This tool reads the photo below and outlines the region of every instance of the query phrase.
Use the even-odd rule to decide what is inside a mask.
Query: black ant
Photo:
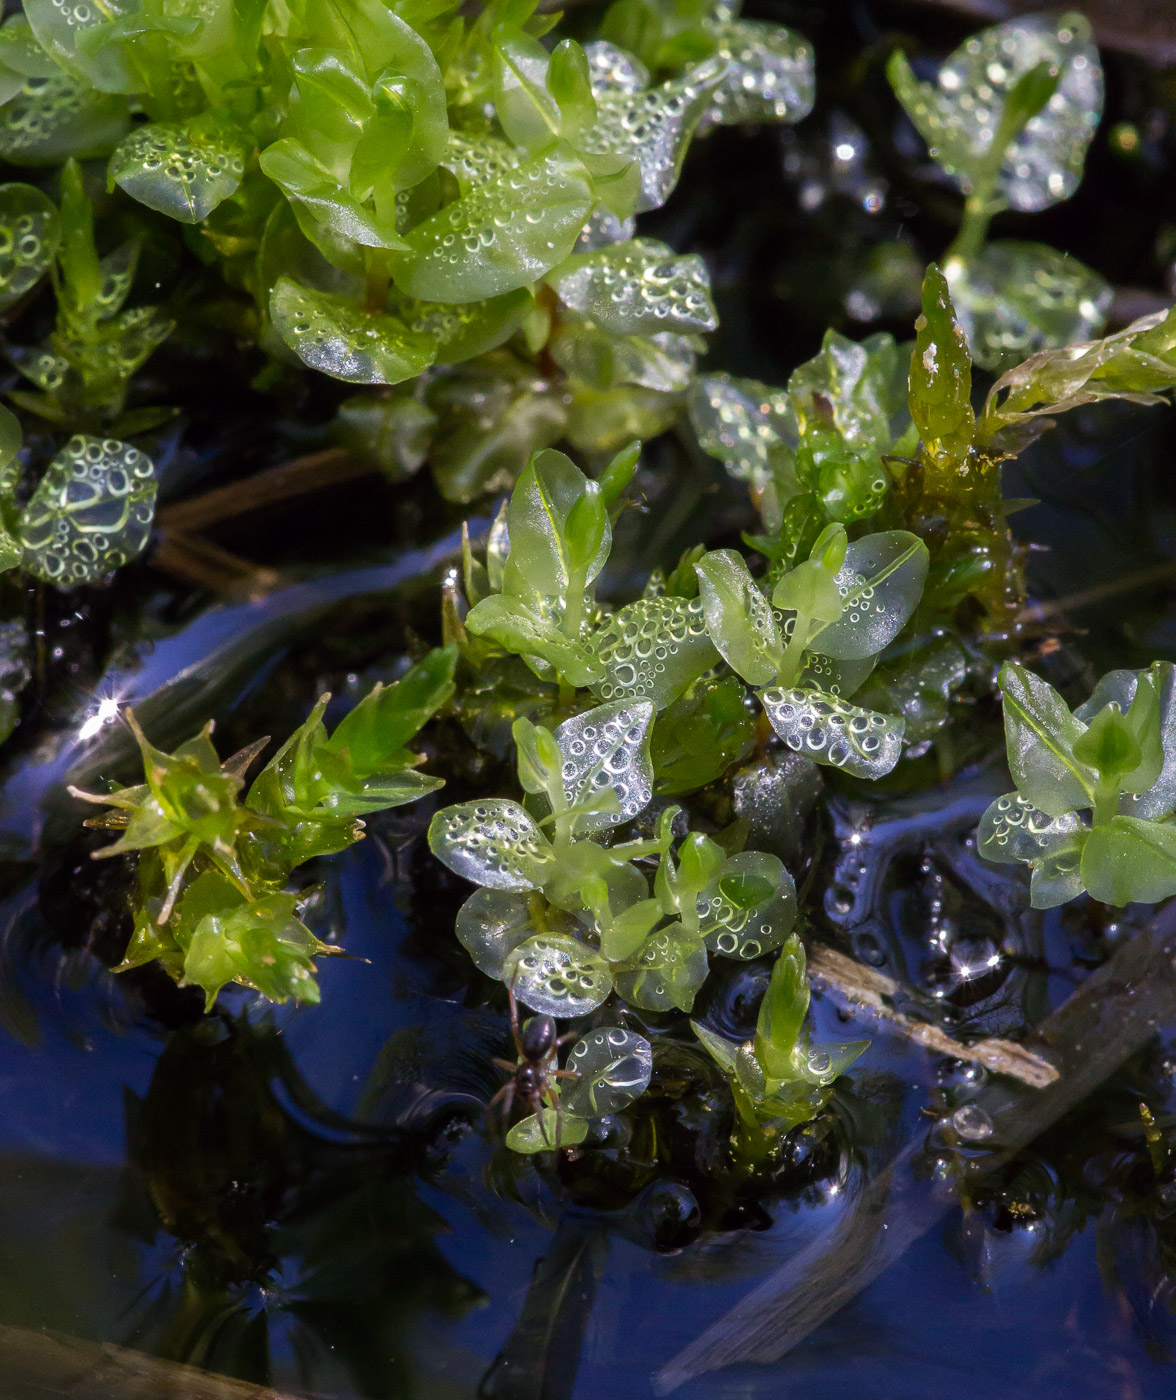
[[[511,1031],[518,1057],[516,1064],[496,1056],[491,1062],[511,1076],[492,1099],[488,1107],[492,1111],[501,1103],[504,1120],[509,1117],[516,1098],[522,1099],[536,1116],[544,1142],[548,1141],[543,1109],[552,1106],[556,1113],[555,1149],[559,1147],[561,1136],[561,1111],[559,1098],[552,1081],[560,1079],[578,1079],[579,1075],[573,1071],[558,1068],[558,1049],[566,1042],[577,1038],[576,1031],[558,1037],[556,1020],[548,1014],[537,1014],[521,1026],[513,984],[508,987]]]

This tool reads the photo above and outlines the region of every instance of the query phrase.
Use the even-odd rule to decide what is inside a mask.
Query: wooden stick
[[[916,1139],[868,1184],[840,1220],[777,1270],[653,1376],[654,1390],[662,1396],[697,1376],[733,1364],[764,1364],[778,1361],[875,1280],[955,1203],[955,1191],[947,1180],[929,1180],[917,1169],[925,1159],[925,1141]],[[1176,904],[1173,900],[1156,917],[1150,926],[1127,941],[1039,1028],[1038,1034],[1060,1074],[1041,1090],[1005,1079],[991,1081],[968,1106],[968,1144],[989,1149],[962,1166],[966,1174],[994,1171],[1068,1113],[1176,1017]]]
[[[112,1344],[95,1344],[59,1334],[0,1326],[0,1369],[4,1377],[3,1393],[6,1400],[37,1400],[66,1397],[70,1400],[331,1400],[326,1396],[296,1395],[230,1378]]]
[[[979,1064],[994,1073],[1008,1075],[1031,1087],[1044,1088],[1058,1078],[1058,1070],[1047,1058],[1016,1042],[998,1038],[988,1038],[969,1044],[955,1040],[938,1026],[911,1018],[897,1011],[889,1003],[900,991],[899,985],[886,975],[855,960],[824,944],[814,943],[807,947],[808,972],[856,1011],[865,1011],[884,1021],[887,1027],[934,1053],[952,1056],[963,1061]]]

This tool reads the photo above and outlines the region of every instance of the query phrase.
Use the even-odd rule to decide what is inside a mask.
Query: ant
[[[537,1117],[544,1142],[548,1141],[543,1111],[545,1107],[554,1107],[556,1114],[555,1148],[559,1148],[561,1135],[561,1111],[559,1099],[552,1081],[560,1079],[579,1079],[577,1072],[558,1068],[558,1048],[576,1037],[575,1031],[558,1037],[556,1020],[548,1014],[535,1015],[521,1027],[513,982],[508,987],[511,1031],[518,1057],[516,1064],[496,1056],[492,1061],[495,1066],[510,1075],[510,1079],[492,1098],[488,1107],[492,1110],[501,1103],[504,1120],[509,1116],[516,1097],[522,1099]]]

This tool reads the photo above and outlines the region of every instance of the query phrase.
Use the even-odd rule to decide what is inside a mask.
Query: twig
[[[1015,1042],[998,1038],[989,1038],[970,1044],[957,1041],[936,1025],[916,1020],[897,1011],[889,1003],[900,991],[898,984],[884,974],[855,961],[827,945],[814,943],[807,948],[809,973],[856,1009],[864,1010],[883,1020],[889,1028],[932,1052],[979,1064],[994,1073],[1007,1075],[1031,1087],[1043,1088],[1058,1079],[1058,1070],[1050,1061]]]
[[[956,1198],[950,1183],[919,1174],[925,1143],[916,1139],[867,1185],[839,1222],[799,1252],[653,1376],[654,1389],[661,1396],[699,1375],[733,1364],[776,1362],[876,1279],[949,1209]],[[1176,1016],[1176,905],[1173,901],[1160,912],[1150,926],[1123,944],[1038,1030],[1060,1072],[1047,1088],[1035,1089],[1005,1079],[993,1080],[969,1105],[970,1143],[990,1148],[963,1167],[966,1174],[994,1171],[1075,1107],[1148,1042],[1158,1027]]]
[[[0,1366],[3,1370],[5,1400],[36,1400],[67,1396],[71,1400],[314,1400],[310,1396],[281,1392],[111,1344],[96,1344],[57,1334],[0,1326]]]

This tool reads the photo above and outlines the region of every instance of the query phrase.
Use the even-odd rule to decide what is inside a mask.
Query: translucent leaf
[[[1033,909],[1050,909],[1080,896],[1084,891],[1081,863],[1084,846],[1089,834],[1085,829],[1074,833],[1069,839],[1058,843],[1046,850],[1039,859],[1033,862],[1030,886],[1030,904]]]
[[[691,421],[702,449],[722,462],[729,475],[735,479],[748,481],[756,488],[764,486],[772,477],[772,460],[783,444],[794,446],[797,439],[797,427],[794,409],[788,393],[753,380],[719,374],[700,377],[690,392],[688,406]]]
[[[899,347],[889,334],[877,334],[859,343],[829,329],[816,356],[798,367],[789,378],[788,391],[802,431],[826,425],[830,411],[835,431],[853,448],[886,450],[907,426],[908,366],[905,347]]]
[[[151,459],[134,447],[116,440],[76,435],[54,457],[25,508],[21,519],[22,567],[33,576],[63,588],[92,583],[138,556],[148,543],[155,507],[157,480]]]
[[[700,930],[711,950],[733,959],[753,959],[782,946],[794,926],[797,910],[796,888],[791,876],[777,857],[763,852],[745,851],[729,857],[698,900]]]
[[[308,365],[349,383],[394,384],[420,374],[432,361],[436,347],[432,337],[410,330],[400,319],[386,313],[371,313],[346,298],[304,287],[286,277],[280,278],[270,295],[270,314],[274,325],[288,346]]]
[[[975,423],[971,400],[971,360],[964,332],[955,315],[945,275],[932,263],[926,270],[921,290],[921,313],[915,322],[916,342],[911,353],[909,379],[910,413],[931,462],[949,482],[966,462],[975,436]]]
[[[902,652],[878,671],[859,700],[871,708],[902,714],[906,722],[905,740],[909,743],[918,743],[932,736],[949,721],[950,701],[968,676],[968,658],[960,644],[949,636],[940,636],[909,651]],[[846,696],[854,695],[856,687],[842,686],[836,693]],[[812,683],[827,691],[834,688],[815,678]]]
[[[977,830],[977,848],[983,857],[997,863],[1036,862],[1053,847],[1085,828],[1077,812],[1069,812],[1054,818],[1032,805],[1016,792],[996,798],[984,812]]]
[[[559,1112],[549,1107],[543,1107],[541,1116],[533,1114],[519,1121],[511,1127],[505,1138],[506,1145],[510,1150],[527,1155],[574,1146],[584,1141],[588,1132],[588,1123],[566,1112]]]
[[[564,761],[562,775],[565,797],[570,806],[585,802],[610,790],[617,797],[618,811],[585,814],[578,820],[578,829],[585,832],[634,819],[649,803],[652,793],[653,770],[649,752],[650,733],[655,709],[649,700],[621,700],[602,705],[562,723],[554,734]]]
[[[0,184],[0,311],[9,307],[29,290],[50,267],[60,241],[60,223],[57,209],[49,198],[33,186],[17,183]]]
[[[440,160],[441,166],[452,173],[457,180],[462,194],[468,193],[472,188],[500,178],[517,169],[520,163],[519,153],[507,142],[498,137],[487,135],[475,137],[451,130],[446,149]]]
[[[513,988],[517,999],[536,1012],[561,1019],[584,1015],[600,1006],[612,991],[613,983],[608,963],[593,949],[568,935],[547,933],[535,935],[519,945],[508,955],[503,968],[503,981]]]
[[[904,723],[902,719],[853,706],[832,695],[815,690],[774,688],[760,692],[760,698],[774,730],[793,750],[818,763],[840,768],[856,777],[871,779],[880,777],[891,771],[900,757]]]
[[[724,62],[712,58],[674,79],[655,88],[638,91],[608,90],[597,93],[598,116],[596,124],[578,138],[579,148],[591,154],[639,161],[642,187],[636,208],[638,213],[662,206],[675,186],[688,143],[701,116],[724,73]]]
[[[0,109],[0,158],[19,166],[55,165],[72,156],[82,159],[108,154],[122,138],[130,121],[126,99],[94,91],[85,81],[62,71],[46,78],[27,78],[16,95]]]
[[[732,20],[715,26],[716,58],[727,61],[729,66],[700,122],[700,132],[719,124],[779,122],[797,123],[811,112],[815,98],[815,62],[812,46],[801,37],[783,26],[752,20]]]
[[[1134,700],[1140,676],[1149,675],[1159,697],[1158,731],[1163,751],[1162,769],[1153,784],[1142,793],[1124,792],[1120,800],[1120,810],[1125,815],[1150,819],[1168,815],[1176,809],[1176,667],[1170,662],[1156,662],[1145,672],[1113,671],[1102,678],[1087,702],[1075,710],[1075,718],[1087,724],[1102,707],[1114,700],[1126,714]]]
[[[741,555],[729,550],[708,551],[695,567],[699,580],[700,596],[710,638],[731,667],[752,685],[765,685],[775,679],[783,656],[783,638],[775,614],[755,583]]]
[[[566,147],[558,145],[523,164],[475,187],[406,235],[411,252],[393,256],[392,269],[397,286],[408,295],[431,301],[471,302],[493,297],[529,284],[563,261],[569,254],[596,200],[588,175],[579,159]]]
[[[435,363],[445,365],[457,363],[483,354],[503,344],[519,327],[534,303],[529,289],[522,289],[485,301],[462,304],[427,302],[410,303],[399,310],[401,316],[412,333],[430,337],[436,345]]]
[[[454,872],[478,884],[497,890],[528,890],[539,887],[551,872],[554,859],[550,844],[528,813],[517,803],[507,799],[485,799],[444,808],[435,814],[430,824],[428,838],[432,852]]]
[[[1090,805],[1096,775],[1073,757],[1073,746],[1086,727],[1074,717],[1054,687],[1016,663],[1007,662],[1002,669],[998,680],[1004,697],[1004,717],[1008,763],[1011,774],[1022,797],[1055,818]]]
[[[1155,903],[1176,894],[1176,826],[1119,815],[1108,823],[1094,826],[1085,840],[1081,856],[1081,882],[1094,899],[1116,907],[1135,902]]]
[[[598,207],[589,218],[577,240],[574,251],[580,253],[606,248],[632,239],[636,229],[635,218],[620,219],[609,210]]]
[[[123,92],[135,90],[137,80],[129,68],[121,44],[107,44],[92,55],[78,49],[79,35],[135,12],[137,7],[132,0],[104,0],[99,4],[83,0],[24,0],[24,12],[41,47],[65,70],[83,75],[93,87],[106,92]]]
[[[1073,12],[1062,15],[1027,15],[975,34],[941,66],[937,84],[919,83],[900,54],[889,70],[897,95],[943,169],[969,194],[999,127],[1006,100],[1019,79],[1043,63],[1060,69],[1060,82],[1044,108],[1026,124],[1005,151],[997,191],[1012,208],[1025,212],[1040,210],[1073,194],[1081,178],[1084,155],[1099,121],[1103,100],[1103,74],[1087,20]]]
[[[511,495],[508,517],[511,550],[503,572],[503,592],[513,597],[529,600],[537,597],[545,600],[562,612],[571,578],[571,568],[565,531],[571,511],[584,495],[588,480],[565,454],[548,450],[533,455]],[[611,529],[606,525],[601,544],[585,575],[585,585],[594,581],[606,562],[611,548]]]
[[[529,901],[526,896],[504,890],[483,888],[476,891],[467,899],[458,912],[455,927],[456,936],[479,970],[492,978],[501,979],[506,958],[518,946],[536,932],[531,916]]]
[[[585,45],[584,51],[587,58],[593,91],[598,95],[608,92],[635,93],[649,86],[650,76],[648,69],[635,56],[607,41],[600,40]]]
[[[872,672],[876,661],[875,657],[845,661],[837,660],[814,651],[806,652],[805,661],[798,682],[800,688],[821,690],[843,699],[851,697]]]
[[[747,756],[753,745],[756,719],[748,707],[746,689],[740,678],[730,673],[717,680],[703,676],[657,718],[651,748],[655,771],[655,792],[665,795],[695,791],[721,776],[730,766]]]
[[[662,596],[639,599],[623,608],[606,621],[590,639],[590,646],[605,671],[604,678],[593,685],[594,692],[604,701],[647,698],[657,710],[664,710],[696,679],[717,662],[718,654],[708,635],[701,600]]]
[[[650,934],[634,958],[613,968],[617,993],[631,1005],[648,1010],[680,1010],[688,1013],[707,976],[709,968],[705,942],[681,930],[681,925],[673,925]]]
[[[573,1046],[564,1067],[579,1074],[579,1079],[564,1090],[561,1101],[565,1111],[585,1119],[599,1118],[622,1110],[641,1096],[648,1086],[652,1071],[652,1051],[649,1043],[642,1035],[614,1026],[604,1026],[590,1031]]]
[[[211,1007],[220,988],[232,981],[255,987],[271,1001],[282,1002],[291,999],[317,1004],[320,994],[315,978],[315,956],[324,950],[318,939],[295,917],[296,895],[277,893],[237,905],[231,910],[208,913],[197,923],[184,954],[183,983],[201,986],[206,995],[206,1010]]]
[[[951,258],[944,267],[957,317],[964,331],[974,362],[993,372],[1021,362],[1038,351],[1088,340],[1103,328],[1114,289],[1101,276],[1075,258],[1041,244],[1005,240],[989,243],[975,259]]]
[[[908,531],[895,530],[871,534],[849,545],[843,564],[835,579],[844,610],[840,618],[823,628],[812,641],[812,650],[839,660],[856,660],[878,654],[899,634],[920,600],[929,565],[929,552],[923,541]]]
[[[590,316],[612,334],[653,334],[668,330],[686,333],[713,331],[718,323],[710,294],[710,278],[704,262],[698,255],[676,257],[670,248],[656,240],[639,239],[573,257],[556,269],[548,279],[566,306]]]
[[[109,167],[109,177],[139,202],[184,223],[199,223],[238,188],[244,175],[244,147],[221,133],[198,137],[177,124],[153,123],[136,128],[116,149]]]

